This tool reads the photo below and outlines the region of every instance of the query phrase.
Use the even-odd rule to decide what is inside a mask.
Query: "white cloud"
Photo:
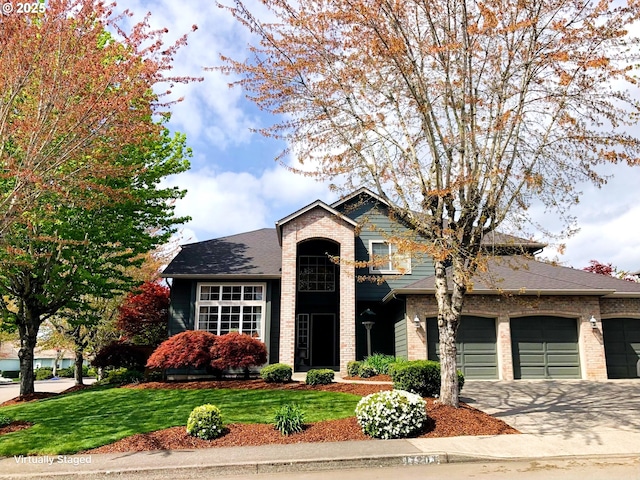
[[[194,170],[172,177],[165,182],[166,185],[175,185],[188,191],[186,197],[176,203],[176,216],[188,215],[193,219],[184,226],[185,231],[190,231],[197,240],[204,240],[253,230],[266,227],[273,227],[276,221],[294,211],[319,198],[328,202],[332,198],[326,186],[312,179],[295,174],[278,165],[256,176],[246,172],[219,172],[208,169]]]

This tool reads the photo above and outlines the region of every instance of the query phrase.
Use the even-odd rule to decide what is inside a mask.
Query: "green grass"
[[[275,410],[282,405],[293,402],[304,406],[306,422],[344,418],[352,416],[360,397],[348,394],[318,391],[272,390],[169,390],[110,388],[99,387],[62,396],[30,403],[0,408],[0,413],[13,419],[33,422],[34,426],[28,429],[0,436],[0,457],[24,454],[66,454],[97,447],[137,433],[143,433],[186,424],[187,418],[194,407],[207,403],[220,407],[224,423],[272,423]]]

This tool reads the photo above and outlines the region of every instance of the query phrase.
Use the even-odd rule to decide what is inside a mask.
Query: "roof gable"
[[[282,255],[275,228],[265,228],[259,230],[186,245],[182,246],[181,250],[163,272],[162,277],[197,277],[202,276],[213,277],[217,275],[232,276],[246,276],[279,277],[281,273],[281,265]]]
[[[276,222],[276,228],[279,245],[282,241],[282,227],[287,223],[303,215],[312,210],[318,208],[322,209],[346,222],[355,228],[358,226],[357,222],[320,200],[316,200],[316,201],[302,208],[291,214]]]

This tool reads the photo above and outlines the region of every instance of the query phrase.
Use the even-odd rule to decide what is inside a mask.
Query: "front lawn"
[[[0,436],[0,456],[47,454],[67,454],[98,447],[137,433],[144,433],[174,426],[185,425],[190,412],[196,406],[207,403],[211,403],[221,408],[224,423],[272,423],[275,408],[287,403],[296,403],[301,405],[306,413],[305,422],[313,422],[344,418],[353,416],[355,407],[361,396],[326,391],[268,390],[238,390],[226,389],[204,390],[180,390],[109,388],[99,387],[40,401],[0,408],[0,414],[16,420],[23,420],[35,424],[31,428]]]

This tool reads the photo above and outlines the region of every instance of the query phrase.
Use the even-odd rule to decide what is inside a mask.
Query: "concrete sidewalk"
[[[291,471],[330,470],[363,467],[436,464],[458,462],[507,460],[539,460],[572,457],[640,457],[640,433],[605,431],[593,436],[593,441],[585,442],[581,437],[569,438],[565,435],[538,435],[532,434],[424,439],[380,440],[310,444],[272,445],[257,447],[236,447],[180,451],[154,451],[123,454],[23,457],[13,457],[0,460],[0,478],[37,478],[62,475],[73,475],[95,473],[122,473],[148,471],[163,472],[170,477],[171,472],[180,468],[195,468],[208,474],[243,475]]]

